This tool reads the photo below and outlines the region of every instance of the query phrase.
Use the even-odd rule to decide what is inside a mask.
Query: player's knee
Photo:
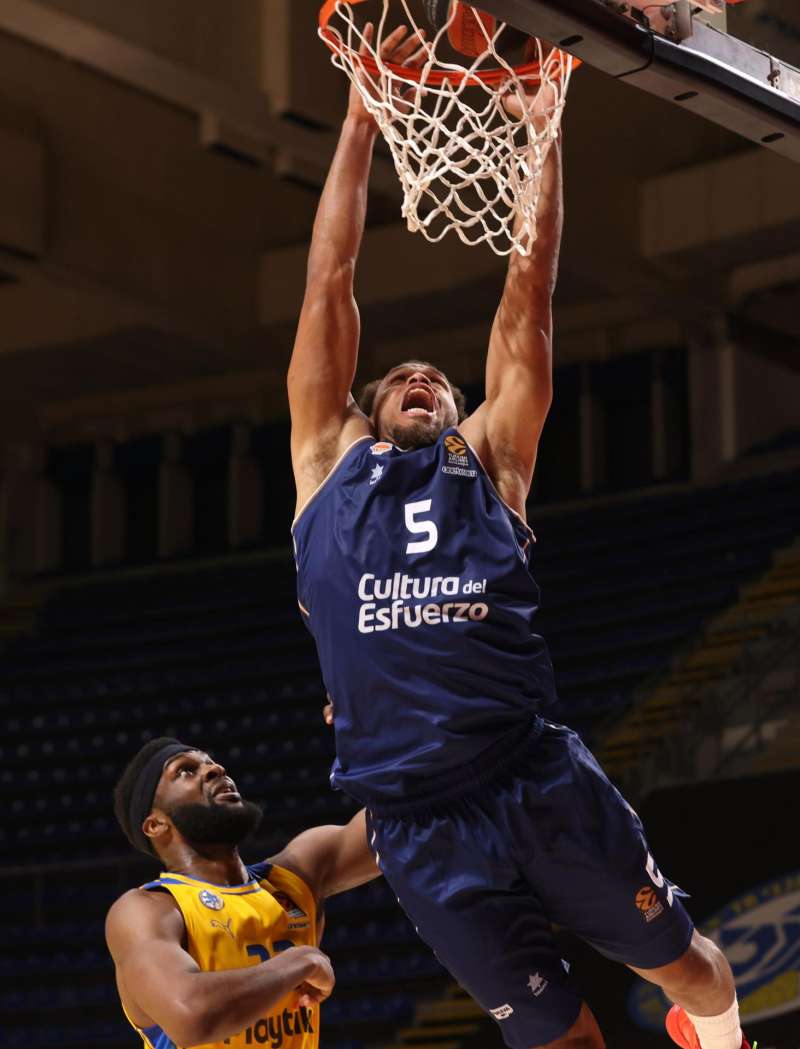
[[[668,994],[680,995],[687,992],[696,992],[706,989],[710,991],[717,988],[725,979],[726,962],[718,947],[710,940],[695,930],[689,946],[684,954],[673,964],[665,968],[665,979],[661,985]]]

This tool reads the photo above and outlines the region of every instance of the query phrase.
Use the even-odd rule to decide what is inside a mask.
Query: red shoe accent
[[[666,1030],[672,1041],[683,1049],[702,1049],[695,1028],[683,1008],[677,1005],[673,1005],[666,1016]],[[750,1049],[750,1045],[743,1036],[741,1049]]]
[[[673,1004],[666,1017],[666,1030],[672,1041],[683,1049],[701,1049],[700,1043],[694,1027],[682,1007]]]

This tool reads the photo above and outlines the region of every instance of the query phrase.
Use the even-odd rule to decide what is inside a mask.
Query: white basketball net
[[[431,242],[439,242],[451,229],[468,245],[486,243],[499,255],[530,254],[536,235],[537,206],[543,166],[548,147],[557,138],[572,68],[572,58],[535,40],[537,74],[519,74],[497,50],[505,26],[500,22],[491,37],[480,25],[487,42],[485,52],[474,58],[464,56],[464,66],[437,56],[437,50],[447,39],[448,22],[428,42],[428,57],[417,78],[390,69],[380,56],[381,41],[398,23],[398,4],[395,0],[395,19],[388,23],[390,0],[382,0],[383,11],[370,44],[356,23],[350,3],[340,0],[327,30],[333,35],[332,60],[354,83],[390,148],[403,191],[402,214],[410,231],[419,231]],[[501,68],[507,75],[501,85],[487,85],[471,74],[490,67]],[[510,93],[518,97],[523,116],[509,115],[500,98]],[[406,0],[400,0],[403,20],[412,32],[418,29]],[[438,85],[429,81],[432,70],[445,70],[453,74]],[[536,105],[530,86],[540,84],[544,93]],[[371,59],[378,72],[368,69],[364,59]]]

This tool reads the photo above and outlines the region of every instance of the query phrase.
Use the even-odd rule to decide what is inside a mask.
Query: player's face
[[[166,764],[157,790],[158,801],[166,807],[188,803],[219,804],[231,806],[242,805],[243,801],[234,782],[227,774],[223,766],[202,751],[189,751],[178,755]]]
[[[415,448],[433,444],[444,430],[457,424],[458,415],[449,382],[442,372],[430,365],[413,362],[408,362],[391,370],[381,382],[374,399],[372,419],[378,438],[390,441],[401,448]]]
[[[262,815],[259,807],[241,797],[233,780],[228,776],[224,767],[201,751],[190,751],[178,755],[165,766],[156,794],[155,805],[166,815],[182,837],[191,844],[236,845],[258,825]]]

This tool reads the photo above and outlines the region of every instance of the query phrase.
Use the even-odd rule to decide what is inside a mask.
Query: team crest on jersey
[[[199,894],[199,900],[204,906],[212,910],[218,911],[223,909],[224,905],[223,899],[217,894],[207,889],[202,889]]]
[[[444,438],[444,447],[447,453],[447,464],[441,467],[443,474],[468,478],[475,478],[478,471],[471,467],[467,445],[464,439],[454,434],[450,434]]]
[[[381,441],[375,443],[370,446],[370,452],[374,455],[382,455],[392,450],[393,445],[388,442]]]

